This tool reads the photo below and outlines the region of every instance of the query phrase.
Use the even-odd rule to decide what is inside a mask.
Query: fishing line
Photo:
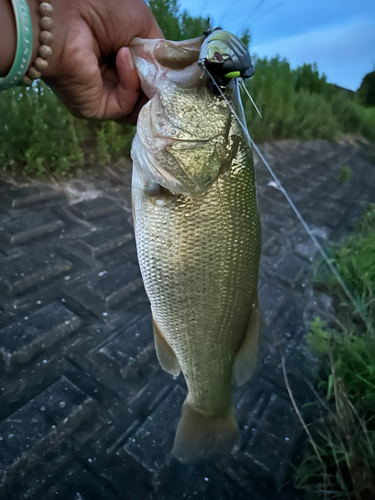
[[[247,88],[243,79],[242,78],[238,80],[240,80],[240,84],[242,88],[242,90],[243,88],[250,99],[257,112],[261,119],[262,117],[262,116],[252,97],[249,92]]]
[[[225,101],[240,125],[251,144],[261,159],[277,185],[277,189],[282,192],[306,231],[335,277],[359,314],[369,330],[372,330],[371,323],[363,309],[364,309],[363,305],[357,301],[350,291],[339,273],[308,225],[300,212],[292,200],[279,179],[251,137],[247,128],[242,122],[230,103],[213,77],[206,67],[204,67],[205,70]]]

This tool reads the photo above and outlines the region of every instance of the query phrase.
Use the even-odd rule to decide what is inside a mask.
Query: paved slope
[[[0,482],[1,498],[51,500],[149,499],[292,499],[298,496],[287,483],[291,460],[297,460],[303,434],[287,395],[281,369],[281,356],[285,357],[291,385],[299,405],[311,397],[308,386],[315,360],[304,353],[301,340],[306,330],[305,323],[329,307],[328,298],[314,294],[311,288],[311,262],[316,250],[281,193],[274,187],[264,166],[257,161],[258,184],[263,226],[263,252],[260,283],[260,298],[263,317],[262,354],[258,373],[250,383],[235,391],[234,398],[243,439],[240,451],[223,463],[208,462],[195,467],[186,467],[168,458],[186,389],[182,377],[175,380],[160,369],[155,356],[149,308],[138,269],[131,221],[129,168],[113,167],[94,179],[75,179],[61,189],[35,183],[17,185],[10,179],[0,182]],[[339,238],[350,231],[353,218],[360,212],[360,200],[375,200],[375,167],[368,161],[366,146],[344,142],[332,144],[322,141],[284,141],[263,145],[262,150],[320,239]],[[341,186],[337,179],[338,171],[347,164],[354,171],[350,182]]]

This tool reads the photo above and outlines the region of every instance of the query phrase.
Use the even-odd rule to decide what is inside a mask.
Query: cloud
[[[281,37],[293,36],[313,30],[334,26],[343,25],[355,19],[375,19],[375,4],[374,0],[335,0],[316,0],[312,1],[300,0],[238,0],[229,3],[222,0],[180,0],[180,5],[194,15],[211,16],[214,23],[221,25],[226,29],[237,32],[249,27],[255,43],[268,43]]]
[[[212,22],[238,34],[248,27],[252,35],[252,44],[251,51],[261,56],[274,56],[278,54],[287,59],[293,67],[306,63],[317,62],[319,70],[325,73],[329,81],[351,89],[356,90],[365,74],[373,69],[373,61],[375,64],[375,31],[374,27],[375,9],[375,0],[340,0],[340,2],[333,0],[265,0],[258,9],[256,8],[261,0],[240,0],[230,3],[219,0],[180,0],[180,5],[194,15],[212,15]]]
[[[279,38],[271,42],[252,46],[251,51],[261,57],[272,57],[278,55],[284,57],[295,67],[304,63],[312,63],[317,62],[319,70],[327,75],[328,81],[353,90],[358,88],[364,75],[373,69],[375,61],[375,32],[373,22],[357,20],[343,25],[322,28],[293,36]]]

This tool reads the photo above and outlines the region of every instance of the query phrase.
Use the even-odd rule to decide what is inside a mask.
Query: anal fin
[[[238,385],[242,385],[250,379],[256,367],[259,347],[258,342],[260,323],[260,315],[258,298],[256,298],[251,316],[248,324],[245,333],[242,343],[234,356],[233,373],[233,380]]]
[[[173,350],[168,343],[153,318],[153,327],[156,353],[161,366],[165,371],[175,376],[179,375],[181,369],[175,354]]]

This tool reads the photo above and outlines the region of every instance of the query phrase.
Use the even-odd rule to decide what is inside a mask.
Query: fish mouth
[[[202,36],[197,38],[178,42],[161,39],[150,39],[134,38],[130,44],[129,47],[134,63],[136,69],[141,82],[141,88],[150,100],[156,94],[158,85],[162,79],[167,79],[182,87],[186,87],[193,86],[202,75],[202,70],[199,66],[199,61],[200,49],[206,37]]]

